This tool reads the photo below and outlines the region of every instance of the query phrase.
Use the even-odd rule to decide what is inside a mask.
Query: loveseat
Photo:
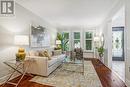
[[[66,57],[65,54],[58,54],[58,52],[56,52],[55,51],[53,56],[51,56],[51,59],[46,58],[48,57],[43,57],[36,55],[31,55],[27,57],[31,58],[31,61],[29,62],[31,62],[29,67],[27,71],[29,73],[37,75],[46,76],[47,76],[51,73],[60,65],[61,65],[65,58]],[[54,54],[56,53],[56,55]]]

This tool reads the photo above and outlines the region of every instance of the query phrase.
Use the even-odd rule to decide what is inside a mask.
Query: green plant
[[[68,36],[67,38],[67,33],[57,33],[57,40],[61,40],[61,45],[60,46],[63,51],[66,51],[68,48],[68,41],[70,40],[67,40]]]
[[[103,57],[104,53],[105,50],[103,46],[102,46],[98,48],[97,49],[100,57]]]

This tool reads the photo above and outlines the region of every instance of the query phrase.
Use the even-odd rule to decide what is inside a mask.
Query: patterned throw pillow
[[[52,55],[53,57],[52,50],[50,49],[44,49],[44,51],[47,51],[51,58]]]
[[[44,53],[44,51],[39,51],[39,56],[42,57],[46,57]]]
[[[51,56],[49,55],[48,51],[44,51],[44,55],[47,57],[48,57],[49,60],[51,60]]]

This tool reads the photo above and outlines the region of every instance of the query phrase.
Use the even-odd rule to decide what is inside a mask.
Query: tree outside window
[[[74,48],[80,48],[81,47],[80,42],[80,32],[74,32]]]
[[[91,32],[85,32],[85,49],[91,51],[93,47],[92,45],[93,43],[93,33]]]

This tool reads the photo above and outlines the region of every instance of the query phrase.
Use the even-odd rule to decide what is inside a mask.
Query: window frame
[[[85,31],[84,34],[84,40],[83,38],[84,42],[84,51],[87,52],[94,52],[94,39],[93,41],[94,37],[94,33],[96,32],[92,31]],[[91,40],[92,42],[92,50],[86,50],[86,40]],[[92,33],[92,38],[90,39],[86,39],[86,32],[88,32]]]
[[[81,31],[75,31],[71,32],[73,33],[73,39],[72,37],[73,43],[73,50],[75,47],[74,43],[75,41],[76,40],[80,40],[80,48],[81,46]],[[75,39],[74,37],[74,33],[80,33],[80,38],[79,39]]]

